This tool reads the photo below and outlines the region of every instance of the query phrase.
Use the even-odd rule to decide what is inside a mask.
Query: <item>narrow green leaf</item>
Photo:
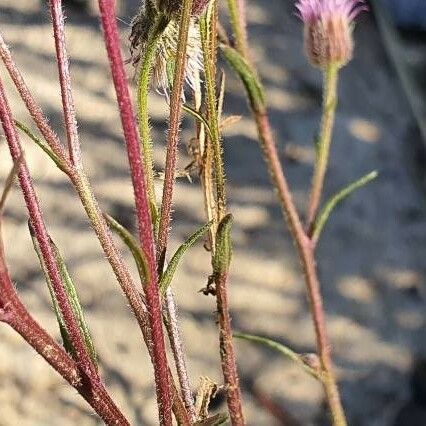
[[[104,212],[104,217],[107,223],[111,230],[119,236],[124,243],[129,249],[133,256],[143,285],[149,282],[149,269],[147,260],[143,251],[140,247],[137,241],[131,233],[122,225],[112,217]]]
[[[268,338],[263,337],[239,332],[234,332],[233,337],[256,343],[260,344],[274,350],[279,352],[287,358],[301,366],[301,367],[316,379],[321,380],[320,372],[306,364],[303,360],[301,356],[286,346]]]
[[[327,202],[325,206],[320,213],[314,225],[312,236],[313,241],[317,242],[319,239],[323,229],[330,215],[337,205],[347,198],[350,194],[366,185],[378,177],[378,171],[373,171],[356,181],[352,183],[340,191],[336,194]]]
[[[256,74],[249,64],[237,50],[227,45],[222,44],[220,47],[226,59],[232,68],[240,77],[246,89],[252,108],[258,112],[264,112],[265,108],[265,99],[264,90]]]
[[[187,104],[182,105],[183,109],[183,110],[190,114],[193,117],[206,127],[208,133],[210,138],[212,138],[212,133],[209,125],[207,120],[206,119],[201,113],[197,111]]]
[[[51,149],[43,140],[38,137],[25,125],[21,122],[15,119],[15,124],[19,130],[20,130],[30,138],[34,142],[53,160],[56,165],[61,171],[65,172],[64,168],[61,161]]]
[[[161,278],[160,283],[160,291],[162,295],[164,295],[172,281],[174,275],[180,262],[187,251],[190,248],[204,235],[211,226],[213,222],[210,222],[202,227],[194,233],[181,245],[173,256]]]
[[[69,274],[67,267],[55,243],[51,239],[51,244],[59,269],[62,280],[64,284],[67,295],[74,313],[76,317],[87,348],[94,364],[97,365],[97,354],[83,311],[81,304],[79,300],[78,294],[72,279]]]
[[[55,243],[50,239],[51,245],[60,274],[62,282],[70,304],[77,321],[87,348],[94,365],[97,365],[97,354],[93,342],[78,296],[75,286],[64,261]],[[30,232],[34,248],[36,252],[47,283],[49,292],[52,300],[52,303],[59,327],[65,349],[72,355],[74,355],[74,349],[64,322],[63,316],[57,301],[53,286],[49,277],[48,271],[32,229],[29,223]]]
[[[232,254],[232,249],[231,230],[233,222],[233,217],[230,213],[223,218],[218,227],[216,239],[215,253],[213,259],[213,269],[214,273],[224,273],[228,271],[231,262]]]
[[[37,255],[47,284],[53,307],[54,311],[58,324],[64,347],[67,352],[74,357],[75,353],[74,349],[70,341],[64,320],[58,304],[55,295],[51,281],[48,273],[47,268],[41,253],[40,249],[33,232],[32,226],[28,223],[33,245]]]

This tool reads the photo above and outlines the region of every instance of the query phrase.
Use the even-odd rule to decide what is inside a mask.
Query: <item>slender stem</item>
[[[164,265],[171,215],[175,173],[177,156],[178,134],[180,126],[181,103],[186,63],[186,55],[190,21],[190,14],[192,7],[192,0],[184,0],[181,14],[173,86],[171,98],[166,160],[165,175],[157,244],[157,251],[158,271],[162,270]],[[165,299],[166,325],[177,371],[184,403],[191,421],[195,421],[195,411],[191,392],[182,340],[180,333],[175,300],[169,288]],[[139,103],[140,113],[145,108],[144,116],[140,122],[142,136],[147,139],[142,143],[152,159],[152,147],[150,143],[146,143],[150,138],[147,104],[141,103],[148,100],[149,76],[151,65],[147,64],[145,69],[141,70],[139,93]],[[156,51],[156,40],[152,40],[145,55],[144,61],[153,62]],[[145,94],[140,90],[146,90]],[[159,25],[163,24],[160,19]],[[149,168],[152,170],[152,163]],[[155,28],[153,31],[159,32]]]
[[[183,342],[179,325],[177,307],[171,288],[169,287],[167,290],[165,297],[165,313],[166,317],[165,322],[175,363],[183,401],[192,423],[196,422],[196,415],[193,398],[191,390],[186,362],[185,349],[184,351]]]
[[[50,11],[52,19],[57,61],[58,67],[61,90],[63,110],[67,137],[69,154],[72,164],[78,168],[82,167],[81,149],[79,139],[76,115],[73,97],[70,73],[69,68],[69,61],[66,47],[65,36],[64,17],[62,9],[62,0],[49,0]]]
[[[158,42],[162,34],[165,23],[164,17],[160,15],[156,22],[151,27],[140,67],[138,87],[138,114],[139,130],[141,137],[141,143],[147,180],[147,185],[149,194],[152,218],[156,221],[157,213],[157,206],[154,182],[153,149],[149,119],[149,114],[148,99],[149,95],[150,79],[157,52]],[[165,323],[180,385],[182,397],[187,411],[193,423],[196,419],[195,412],[186,363],[186,359],[181,335],[179,325],[176,303],[170,287],[166,293],[164,309],[165,311]]]
[[[179,134],[182,103],[182,95],[186,64],[186,57],[189,28],[191,20],[191,12],[193,0],[183,0],[179,29],[179,38],[177,47],[173,87],[170,102],[170,113],[168,134],[167,141],[167,148],[164,185],[163,190],[160,221],[157,246],[157,258],[159,271],[162,271],[164,263],[170,227],[173,193],[174,189],[177,155],[177,149],[179,138]]]
[[[299,256],[303,269],[307,286],[319,354],[323,371],[323,382],[335,426],[341,426],[346,425],[346,421],[333,371],[331,356],[331,348],[326,329],[324,310],[314,255],[314,245],[305,232],[294,204],[280,161],[266,112],[253,111],[255,118],[264,155],[272,181],[277,191],[282,210],[298,250]]]
[[[231,23],[233,30],[237,49],[248,61],[250,56],[249,54],[248,43],[247,27],[246,18],[246,7],[245,0],[228,0],[228,8],[230,16]]]
[[[315,164],[315,168],[310,196],[308,211],[308,226],[309,232],[311,232],[315,221],[318,209],[320,204],[324,181],[328,165],[329,155],[336,109],[337,103],[337,92],[338,74],[339,68],[335,65],[330,65],[324,72],[323,112],[320,133],[317,144],[317,158]]]
[[[213,224],[208,230],[209,238],[209,247],[212,249],[215,245],[215,238],[217,230],[217,220],[213,178],[213,155],[210,142],[206,134],[206,129],[205,125],[196,120],[197,134],[197,139],[199,152],[195,156],[195,160],[197,163],[202,190],[203,194],[205,214],[208,222]],[[198,75],[195,86],[194,95],[194,105],[196,111],[200,111],[203,99],[202,98],[202,94],[200,76]]]
[[[51,246],[50,241],[39,204],[25,160],[22,157],[22,150],[15,125],[11,113],[10,108],[4,93],[3,84],[0,78],[0,117],[8,144],[11,156],[14,162],[20,162],[18,175],[31,223],[34,229],[36,238],[38,242],[57,300],[63,316],[66,327],[75,350],[79,366],[88,379],[95,381],[99,380],[98,374],[85,344],[73,311],[64,288],[62,282],[56,259]]]
[[[206,93],[209,125],[212,133],[211,142],[214,160],[217,203],[217,223],[221,220],[225,214],[226,198],[225,172],[223,165],[223,155],[217,111],[216,81],[215,83],[217,50],[216,47],[217,31],[216,22],[216,12],[217,2],[215,0],[210,6],[207,14],[201,19],[200,28],[204,60]]]
[[[272,181],[277,193],[284,216],[297,248],[299,256],[303,269],[307,286],[316,337],[317,345],[324,377],[324,386],[333,421],[334,426],[346,426],[345,416],[333,371],[333,367],[331,359],[331,346],[326,331],[326,325],[323,305],[319,282],[316,269],[316,263],[314,255],[314,244],[305,232],[291,195],[278,154],[277,149],[270,125],[266,107],[251,105],[252,113],[256,122],[260,142]],[[245,28],[244,6],[245,0],[238,0],[240,6],[239,13],[234,15],[235,20],[231,20],[234,33],[244,44],[242,33],[237,28]],[[248,56],[244,55],[244,48],[240,52],[248,60]]]
[[[33,97],[11,55],[10,51],[1,34],[0,35],[0,56],[21,97],[38,128],[56,156],[63,162],[64,168],[69,169],[71,165],[65,150],[58,137],[50,126],[41,109]]]
[[[222,220],[226,212],[225,172],[223,165],[223,153],[219,126],[217,104],[215,77],[216,73],[217,43],[217,1],[213,0],[200,24],[200,29],[204,59],[206,95],[209,125],[212,133],[210,140],[213,156],[213,163],[215,172],[217,204],[215,208],[217,224]],[[230,418],[232,425],[236,426],[245,425],[242,407],[242,400],[233,341],[230,310],[228,296],[228,272],[214,273],[216,289],[216,297],[218,317],[221,364],[226,388],[227,402]],[[215,255],[215,249],[213,244],[212,249],[212,259]],[[207,207],[209,205],[208,192],[206,196]],[[208,190],[208,185],[204,188]]]
[[[232,426],[241,426],[245,425],[242,407],[242,400],[235,353],[231,323],[231,318],[229,310],[228,289],[228,273],[216,273],[215,278],[219,330],[221,365],[226,387],[227,403]]]
[[[159,38],[161,37],[163,21],[161,15],[151,28],[148,36],[148,40],[146,44],[146,49],[142,58],[139,74],[138,89],[138,113],[139,131],[141,139],[141,144],[146,175],[148,191],[151,205],[152,213],[157,214],[157,205],[155,192],[154,179],[153,150],[149,118],[149,109],[148,104],[150,81],[152,70],[156,57]]]
[[[168,367],[162,324],[161,304],[160,300],[155,246],[145,174],[141,158],[139,141],[122,57],[120,49],[120,44],[114,4],[114,0],[99,0],[104,37],[109,59],[119,107],[122,125],[125,137],[134,192],[141,248],[145,253],[149,268],[149,279],[145,288],[145,293],[152,338],[152,357],[154,368],[160,424],[168,426],[172,424],[171,410],[172,404]]]
[[[107,425],[129,425],[129,423],[109,395],[100,381],[95,383],[88,381],[81,376],[78,365],[33,318],[19,299],[8,273],[3,254],[0,252],[0,320],[6,323],[22,336],[27,343],[31,346],[71,385],[78,391],[80,395],[84,398]]]
[[[148,318],[148,313],[134,281],[130,274],[129,270],[116,246],[95,196],[86,175],[81,171],[76,171],[70,174],[70,178],[80,198],[91,224],[98,238],[102,248],[110,264],[135,316],[142,331],[149,348],[150,346],[150,328]]]

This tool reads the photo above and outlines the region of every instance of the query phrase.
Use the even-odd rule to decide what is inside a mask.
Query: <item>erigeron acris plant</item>
[[[233,336],[259,342],[275,348],[300,365],[323,384],[333,425],[346,425],[346,420],[334,372],[319,281],[316,269],[315,249],[325,224],[335,206],[344,198],[376,177],[375,171],[351,184],[333,197],[320,210],[323,184],[326,174],[337,100],[338,72],[353,57],[353,20],[366,8],[363,0],[298,0],[295,7],[304,23],[305,51],[310,63],[324,74],[323,116],[316,145],[317,153],[306,224],[302,223],[282,168],[269,121],[266,97],[250,56],[245,17],[245,0],[227,0],[234,41],[230,43],[223,33],[218,38],[218,0],[145,0],[133,21],[130,46],[137,84],[137,120],[134,113],[119,38],[113,0],[98,0],[105,43],[116,93],[132,179],[138,228],[138,239],[107,213],[101,211],[86,174],[79,139],[66,46],[64,21],[61,0],[49,0],[67,140],[64,145],[53,131],[23,78],[2,35],[0,35],[0,56],[40,133],[36,136],[22,123],[15,121],[0,77],[0,119],[14,164],[0,201],[0,225],[7,194],[17,173],[28,212],[29,228],[48,286],[63,341],[61,346],[43,330],[23,305],[11,280],[5,261],[3,247],[0,243],[0,321],[12,327],[72,386],[81,394],[107,425],[125,425],[130,423],[108,393],[98,369],[96,351],[78,296],[76,281],[68,272],[59,249],[50,238],[26,162],[18,130],[38,144],[69,178],[86,211],[87,215],[139,326],[153,365],[160,424],[170,426],[174,420],[181,425],[217,425],[229,420],[234,425],[245,425]],[[232,332],[228,291],[229,271],[232,258],[231,216],[227,203],[222,143],[222,112],[225,87],[216,66],[219,50],[242,80],[257,127],[261,148],[303,268],[317,342],[317,355],[303,356],[266,338]],[[186,251],[207,232],[212,267],[209,282],[203,292],[215,296],[217,305],[218,341],[228,412],[210,417],[207,408],[215,386],[204,379],[194,402],[172,286],[174,273]],[[171,220],[181,117],[183,109],[195,118],[194,160],[204,198],[206,224],[197,230],[166,263]],[[170,111],[163,191],[160,203],[155,192],[155,172],[152,159],[153,141],[151,136],[148,96],[151,89],[163,93],[165,106]],[[111,235],[111,230],[125,242],[135,259],[139,274],[137,280],[132,276]],[[169,339],[172,356],[167,357],[165,337]],[[177,381],[173,378],[171,358],[177,375]]]

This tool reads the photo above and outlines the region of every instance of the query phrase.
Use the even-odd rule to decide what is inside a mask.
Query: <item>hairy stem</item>
[[[317,347],[324,376],[324,386],[334,425],[339,426],[346,426],[346,420],[334,374],[331,358],[331,347],[326,330],[326,324],[323,304],[317,272],[314,254],[314,243],[305,232],[295,205],[282,168],[274,138],[271,129],[266,106],[252,103],[251,108],[256,124],[260,142],[271,179],[277,193],[284,216],[298,251],[299,256],[304,272],[316,337]],[[245,5],[245,0],[239,0],[239,13],[234,15],[235,20],[231,20],[235,37],[240,37],[240,44],[247,43],[247,38],[238,28],[246,28],[246,18],[244,13]],[[240,53],[249,61],[248,57],[244,54],[244,49],[240,49]]]
[[[160,16],[150,30],[139,73],[138,92],[138,118],[142,149],[151,209],[152,218],[156,221],[157,213],[157,204],[155,192],[154,179],[153,148],[149,118],[149,109],[148,104],[150,81],[152,70],[156,57],[159,38],[161,37],[164,25],[164,16]],[[178,320],[176,303],[173,295],[171,289],[167,289],[164,306],[166,319],[165,323],[174,359],[182,396],[187,411],[192,421],[196,420],[186,363],[186,359],[181,335]]]
[[[79,393],[91,406],[94,410],[107,425],[121,425],[125,426],[130,424],[115,404],[100,381],[93,383],[82,377],[77,364],[33,318],[19,299],[8,273],[4,259],[4,255],[0,252],[0,320],[6,323],[25,339],[25,341],[35,350],[72,386],[76,389]]]
[[[57,61],[58,67],[61,90],[63,110],[67,137],[70,160],[75,167],[80,168],[82,167],[81,151],[78,132],[76,115],[73,97],[70,73],[69,68],[69,61],[66,47],[64,21],[64,17],[62,9],[62,0],[49,0],[50,11],[52,19]]]
[[[40,107],[35,100],[32,95],[12,57],[10,51],[1,34],[0,35],[0,56],[21,97],[38,128],[48,144],[57,157],[61,160],[66,170],[69,170],[71,165],[65,150],[58,137],[49,125]]]
[[[217,305],[219,328],[220,350],[222,370],[225,382],[226,389],[227,403],[232,426],[242,426],[245,424],[242,407],[242,400],[237,367],[231,324],[231,318],[229,310],[228,289],[228,272],[215,274],[215,278]]]
[[[11,156],[14,162],[19,162],[19,181],[22,190],[32,226],[38,243],[60,308],[64,319],[65,324],[75,351],[79,367],[89,380],[98,381],[99,379],[97,371],[91,359],[73,311],[64,288],[54,253],[50,244],[50,240],[40,208],[39,204],[25,160],[22,157],[22,149],[7,100],[4,93],[3,84],[0,79],[0,117],[8,145]]]
[[[245,0],[228,0],[228,8],[232,27],[235,39],[236,49],[249,61],[248,37],[247,33],[246,12],[246,7]]]
[[[222,219],[226,211],[226,196],[225,173],[223,165],[223,156],[218,117],[217,107],[216,84],[215,80],[216,70],[216,60],[217,54],[216,43],[217,35],[216,18],[217,20],[216,11],[217,3],[215,1],[210,4],[207,14],[201,19],[200,28],[202,42],[205,72],[206,97],[207,103],[209,125],[212,133],[210,140],[214,159],[213,163],[214,165],[216,189],[217,205],[217,224]]]
[[[216,193],[217,205],[215,205],[216,223],[221,222],[226,213],[225,171],[223,165],[223,154],[218,115],[215,77],[216,73],[217,45],[217,1],[213,0],[201,21],[200,25],[205,71],[206,98],[209,124],[212,133],[210,139],[216,183]],[[233,342],[230,310],[228,296],[228,271],[219,273],[215,271],[216,299],[218,316],[220,351],[222,370],[225,382],[228,408],[232,425],[236,426],[244,425],[241,392],[240,388],[234,347]],[[209,207],[209,193],[205,192],[205,203]],[[214,245],[212,245],[212,260],[216,254]],[[209,189],[205,186],[205,191]],[[208,156],[204,159],[209,160]],[[209,185],[207,180],[205,184]]]
[[[339,70],[336,65],[330,65],[324,72],[323,110],[320,134],[317,143],[317,156],[315,164],[315,168],[310,196],[308,211],[308,229],[311,234],[321,200],[325,176],[327,170],[334,123],[337,103],[337,92],[338,74]]]
[[[161,28],[163,25],[163,17],[161,16],[152,26],[148,36],[147,47],[141,60],[141,64],[139,73],[138,90],[138,115],[139,131],[141,139],[141,143],[148,190],[152,214],[157,215],[157,205],[155,192],[154,179],[153,150],[149,119],[149,111],[148,104],[150,81],[153,66],[155,62],[157,52],[158,42],[162,32]]]
[[[139,141],[131,103],[129,90],[120,48],[120,43],[113,0],[99,0],[104,38],[109,59],[125,138],[135,198],[140,243],[148,262],[150,276],[145,287],[145,293],[152,338],[152,357],[154,368],[160,424],[168,426],[172,424],[171,412],[172,404],[168,367],[162,324],[161,305],[158,284],[158,277],[155,246],[145,174],[141,158]]]
[[[162,272],[164,263],[170,227],[171,216],[177,157],[177,152],[182,104],[182,95],[186,64],[186,57],[189,29],[191,18],[191,12],[193,0],[183,0],[179,29],[179,38],[177,48],[173,86],[170,102],[170,115],[167,142],[167,147],[164,184],[163,190],[160,221],[157,245],[157,252],[158,270]]]
[[[185,351],[183,346],[183,342],[179,325],[177,307],[171,288],[169,287],[166,292],[165,297],[165,318],[166,328],[169,335],[170,344],[174,358],[181,391],[181,395],[187,411],[192,423],[196,421],[196,415],[193,398],[191,390],[186,360]]]
[[[335,426],[341,426],[346,424],[345,418],[334,374],[331,358],[331,348],[326,329],[326,324],[323,303],[316,268],[316,262],[314,256],[314,244],[305,233],[294,203],[285,177],[282,168],[266,112],[253,111],[255,118],[264,155],[272,181],[276,189],[284,216],[296,245],[305,276],[319,354],[324,377],[323,383]]]

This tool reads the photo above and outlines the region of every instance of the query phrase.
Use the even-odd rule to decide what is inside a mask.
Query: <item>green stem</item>
[[[152,216],[153,222],[157,216],[157,206],[154,182],[153,147],[150,128],[148,103],[150,82],[152,70],[154,65],[159,40],[162,34],[164,26],[164,17],[160,16],[149,32],[147,46],[141,63],[138,84],[138,116],[139,130],[141,141],[141,146],[146,174],[147,186]]]
[[[332,138],[337,102],[337,89],[339,68],[335,65],[329,65],[324,71],[323,106],[323,110],[320,134],[317,143],[317,154],[308,210],[308,228],[311,232],[321,200],[323,189],[324,181],[328,165],[330,149]]]
[[[248,41],[246,25],[245,10],[245,0],[228,0],[228,8],[230,16],[231,25],[233,30],[236,46],[237,50],[249,61],[249,56]]]
[[[161,274],[163,269],[169,234],[172,211],[173,194],[174,190],[176,166],[178,152],[177,150],[179,138],[180,122],[182,106],[182,94],[184,82],[186,62],[186,57],[192,6],[193,0],[183,0],[179,25],[179,32],[174,72],[173,86],[170,101],[170,110],[169,127],[167,135],[167,147],[165,171],[160,219],[157,243],[157,255],[158,269]]]
[[[207,12],[201,20],[200,27],[205,71],[205,80],[207,104],[209,126],[211,133],[210,139],[213,152],[217,202],[217,224],[225,216],[226,207],[225,173],[222,159],[223,155],[217,111],[217,102],[215,77],[216,71],[216,59],[215,38],[216,34],[214,20],[216,2],[212,2]]]

